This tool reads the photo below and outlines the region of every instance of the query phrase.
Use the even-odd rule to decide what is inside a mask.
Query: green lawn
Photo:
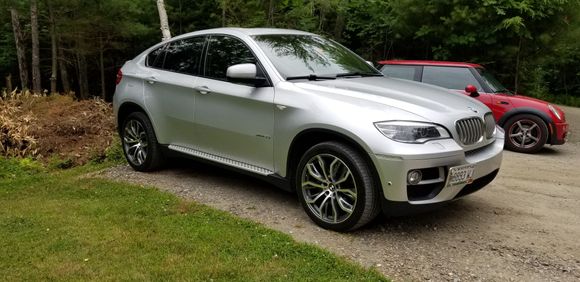
[[[205,206],[181,200],[174,196],[157,190],[99,179],[81,177],[85,172],[97,169],[95,165],[65,171],[47,172],[32,162],[0,159],[0,277],[4,280],[218,280],[226,281],[271,280],[387,280],[374,270],[366,270],[316,247],[295,242],[288,236]]]

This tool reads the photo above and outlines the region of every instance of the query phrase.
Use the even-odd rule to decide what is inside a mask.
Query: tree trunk
[[[30,12],[31,18],[31,26],[32,48],[32,89],[34,93],[41,93],[42,91],[41,81],[39,51],[39,41],[38,18],[38,11],[37,0],[31,0]]]
[[[87,67],[86,58],[84,54],[83,55],[79,49],[77,52],[77,66],[78,72],[79,94],[79,98],[82,99],[88,99],[89,97],[89,91],[88,74]]]
[[[106,101],[106,92],[105,77],[104,56],[104,45],[102,35],[99,39],[99,62],[100,68],[101,88],[101,98]]]
[[[340,41],[342,40],[342,34],[344,29],[345,21],[345,17],[343,12],[341,11],[337,11],[336,20],[335,22],[334,33],[335,40]]]
[[[12,80],[12,75],[10,73],[5,77],[6,89],[6,93],[9,93],[13,91]]]
[[[522,44],[523,38],[524,37],[520,36],[518,45],[518,49],[517,53],[515,70],[514,85],[514,93],[516,94],[518,93],[519,77],[520,64],[521,54]]]
[[[222,11],[222,27],[225,27],[226,25],[226,12],[227,0],[223,0],[221,1]]]
[[[162,34],[162,40],[165,41],[171,38],[171,33],[169,27],[168,19],[165,7],[164,0],[157,0],[157,5],[159,14],[161,30]]]
[[[58,51],[56,29],[56,25],[54,16],[54,12],[50,1],[48,1],[49,23],[50,27],[49,29],[51,40],[51,65],[50,88],[50,94],[57,94],[57,83],[58,61]]]
[[[24,41],[18,13],[15,9],[10,9],[12,22],[12,26],[15,39],[15,43],[17,51],[17,57],[19,69],[19,74],[22,90],[27,90],[29,81],[28,79],[29,73],[26,61],[26,48],[24,44]]]
[[[60,59],[59,61],[59,65],[60,73],[61,77],[62,89],[65,94],[69,94],[71,91],[70,83],[67,69],[64,59]]]
[[[63,50],[60,45],[61,41],[59,36],[57,36],[58,56],[58,61],[61,77],[62,89],[65,94],[69,94],[71,91],[70,83],[68,74],[66,61],[65,59]]]
[[[274,26],[274,22],[275,4],[275,0],[270,0],[269,2],[268,17],[268,21],[269,25],[273,27]]]

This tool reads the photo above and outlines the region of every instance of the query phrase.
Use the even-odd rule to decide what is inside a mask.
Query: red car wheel
[[[540,150],[546,143],[548,135],[548,129],[546,123],[540,118],[534,115],[526,114],[521,115],[517,115],[509,119],[504,126],[506,134],[505,144],[507,149],[518,152],[527,153],[534,153]]]

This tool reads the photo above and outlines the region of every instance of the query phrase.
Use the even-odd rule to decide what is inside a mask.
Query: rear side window
[[[156,49],[147,55],[147,66],[160,69],[163,67],[163,64],[165,56],[165,47],[168,45],[163,45],[163,46]]]
[[[222,80],[226,80],[226,72],[228,67],[238,64],[251,63],[256,64],[257,61],[250,49],[242,42],[235,38],[228,36],[212,36],[209,40],[208,50],[206,60],[206,65],[205,76],[216,79]]]
[[[386,75],[390,77],[403,79],[410,80],[414,80],[418,67],[414,66],[392,65],[386,65],[382,68],[381,72]]]
[[[450,89],[458,90],[462,90],[469,84],[474,85],[479,91],[483,91],[480,83],[476,79],[468,68],[460,67],[448,67],[428,66],[424,66],[423,73],[422,82],[439,86]]]
[[[193,75],[198,75],[201,61],[205,37],[194,37],[172,42],[165,50],[165,58],[163,66],[163,70]]]

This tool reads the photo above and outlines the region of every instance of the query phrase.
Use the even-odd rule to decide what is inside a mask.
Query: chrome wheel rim
[[[130,162],[135,165],[139,166],[143,164],[146,160],[147,156],[147,152],[148,142],[147,135],[144,127],[142,123],[136,120],[131,120],[126,123],[124,128],[124,132],[123,143],[125,153]]]
[[[311,158],[304,167],[302,173],[301,182],[302,194],[306,204],[310,210],[316,217],[325,222],[335,224],[341,223],[347,220],[352,214],[357,202],[357,186],[353,175],[349,167],[339,158],[330,154],[320,154]]]
[[[511,125],[508,131],[509,137],[510,142],[516,147],[526,149],[531,148],[535,146],[539,143],[543,133],[542,132],[540,126],[534,121],[527,119],[518,120],[518,121]]]

